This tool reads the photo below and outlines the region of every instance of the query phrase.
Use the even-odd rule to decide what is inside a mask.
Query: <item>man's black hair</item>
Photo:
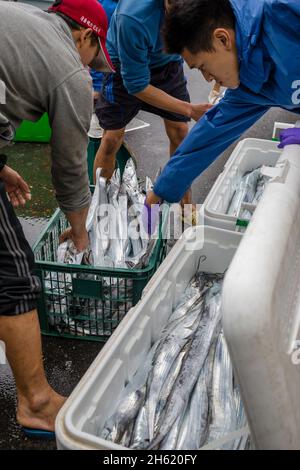
[[[71,30],[79,31],[80,29],[84,29],[84,27],[75,21],[71,18],[64,14],[60,12],[54,12],[57,15],[63,19],[67,24]],[[98,40],[97,36],[93,33],[93,34],[91,37],[92,44],[94,45],[98,44]],[[54,13],[53,12],[49,12],[52,13]]]
[[[171,7],[167,14],[163,31],[165,44],[167,52],[173,54],[181,54],[185,48],[191,53],[195,54],[199,52],[209,52],[213,51],[213,32],[217,27],[235,29],[235,17],[229,0],[172,0]]]

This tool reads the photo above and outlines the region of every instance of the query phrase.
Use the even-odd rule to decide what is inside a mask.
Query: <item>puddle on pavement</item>
[[[5,152],[8,156],[8,164],[19,173],[30,186],[32,193],[32,200],[27,203],[25,207],[17,209],[16,212],[20,220],[27,238],[31,244],[35,241],[41,231],[44,227],[47,221],[52,215],[57,207],[57,203],[51,181],[50,148],[49,144],[23,143],[17,143],[13,145],[5,148]]]

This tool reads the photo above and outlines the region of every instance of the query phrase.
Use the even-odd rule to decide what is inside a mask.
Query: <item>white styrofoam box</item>
[[[299,349],[300,293],[300,146],[292,145],[285,148],[280,160],[285,163],[287,170],[283,178],[269,184],[238,249],[224,281],[222,305],[224,330],[245,406],[252,437],[256,448],[261,449],[300,449],[300,409],[299,402],[300,382]]]
[[[189,282],[198,270],[214,273],[224,273],[227,269],[243,235],[209,227],[198,226],[187,230],[164,261],[151,281],[144,295],[138,304],[127,314],[66,402],[59,414],[56,421],[56,435],[58,449],[122,449],[122,447],[97,437],[92,420],[96,416],[100,416],[99,425],[103,425],[108,417],[113,413],[124,388],[137,369],[143,365],[147,354],[153,344],[159,337],[172,311],[177,304]]]
[[[281,150],[277,148],[278,142],[268,140],[256,139],[245,139],[238,144],[224,167],[223,171],[219,176],[204,202],[202,209],[204,217],[204,224],[233,231],[237,230],[237,217],[226,214],[229,204],[234,193],[236,184],[246,172],[261,166],[270,167],[275,167],[281,154]],[[255,208],[248,205],[243,206],[253,212]]]

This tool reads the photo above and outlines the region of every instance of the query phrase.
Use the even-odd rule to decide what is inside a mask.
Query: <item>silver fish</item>
[[[185,441],[187,440],[190,433],[189,429],[190,423],[190,416],[191,412],[190,405],[190,401],[189,401],[182,419],[181,425],[177,439],[176,446],[174,449],[178,450],[182,450],[185,449]],[[168,449],[171,450],[173,449]]]
[[[142,388],[131,392],[122,402],[118,408],[116,415],[113,415],[111,419],[106,422],[104,429],[101,434],[101,437],[114,442],[119,443],[124,442],[124,435],[126,434],[126,439],[128,439],[127,430],[131,426],[133,421],[136,417],[139,411],[140,407],[144,400],[146,390],[146,386],[140,387]],[[130,442],[131,434],[129,440]]]
[[[223,437],[228,433],[235,431],[237,423],[236,408],[233,392],[233,372],[230,358],[223,332],[220,332],[216,347],[213,373],[211,402],[212,422],[209,428],[208,437],[206,443],[217,440]],[[221,448],[226,449],[231,448],[231,444],[226,444]]]
[[[87,227],[91,227],[89,231],[90,244],[93,256],[93,265],[100,266],[113,267],[113,263],[107,255],[110,244],[109,229],[109,215],[108,208],[107,185],[106,179],[101,177],[99,172],[97,172],[96,190],[98,186],[98,191],[94,193],[90,210],[91,215],[88,215],[88,222]]]
[[[162,412],[165,408],[170,395],[174,385],[177,377],[181,369],[183,359],[190,345],[190,339],[184,347],[178,356],[175,360],[165,382],[162,386],[161,390],[158,397],[155,414],[155,426],[158,422]]]
[[[199,309],[197,308],[193,310],[185,317],[166,335],[158,346],[153,362],[153,367],[149,379],[149,395],[147,401],[148,412],[149,432],[150,440],[153,439],[155,428],[155,417],[157,404],[161,390],[176,359],[187,342],[196,329],[199,322]],[[164,433],[166,435],[169,430]]]
[[[168,323],[165,330],[172,328],[173,322],[176,322],[184,317],[189,310],[201,299],[204,293],[205,289],[205,276],[201,274],[194,278],[193,278],[183,294],[182,299],[170,316]]]
[[[265,190],[267,184],[270,179],[270,177],[260,174],[257,181],[256,190],[255,196],[253,201],[252,202],[253,204],[257,204],[260,200]]]
[[[111,209],[111,213],[109,217],[109,235],[110,243],[109,247],[108,254],[112,262],[114,267],[126,267],[125,262],[125,258],[123,245],[122,240],[123,235],[122,218],[120,210],[119,201],[119,195],[121,183],[120,169],[116,169],[109,183],[107,191],[108,199],[109,204]]]
[[[128,211],[128,236],[130,240],[131,247],[131,251],[127,257],[127,261],[133,264],[138,262],[140,257],[144,254],[143,245],[139,232],[139,221],[134,210],[133,215],[132,216],[133,206],[131,206]]]
[[[149,191],[153,190],[153,183],[151,179],[147,176],[146,175],[145,184],[145,189],[146,195]]]
[[[190,346],[191,339],[185,346],[178,357],[172,370],[169,375],[165,384],[164,385],[159,398],[157,406],[157,410],[155,419],[156,423],[159,421],[160,415],[166,405],[169,398],[171,392],[181,369],[182,364],[184,357]],[[189,409],[189,405],[184,413],[178,417],[176,421],[172,427],[169,433],[160,444],[160,450],[167,450],[178,449],[178,440],[180,436],[181,429],[185,426],[186,414],[187,416]]]
[[[135,235],[132,240],[133,249],[132,251],[133,255],[132,258],[136,258],[140,254],[141,257],[148,248],[149,236],[143,231],[143,225],[141,221],[141,216],[145,198],[140,189],[133,160],[129,159],[126,164],[123,176],[123,184],[129,199],[129,210],[128,223],[131,233]],[[135,261],[128,259],[129,262],[133,263]],[[137,238],[137,232],[141,235]]]
[[[141,192],[139,186],[138,180],[134,163],[131,158],[127,161],[123,175],[123,184],[125,188],[130,200],[131,200],[132,204],[139,204],[143,205],[144,201],[144,196]]]
[[[95,417],[94,420],[98,435],[103,438],[120,444],[125,439],[131,440],[132,431],[134,431],[133,424],[137,416],[142,405],[144,404],[146,391],[146,382],[154,355],[157,347],[157,343],[152,347],[145,360],[144,367],[138,370],[131,381],[125,388],[123,394],[119,400],[115,413],[111,417],[110,416],[101,430],[97,424],[99,418]],[[132,425],[130,439],[126,431]]]
[[[260,168],[256,169],[256,170],[248,172],[243,176],[236,189],[230,202],[227,210],[227,214],[234,216],[238,216],[240,211],[241,205],[243,202],[252,203],[253,199],[254,199],[256,190],[257,182],[260,172]]]
[[[130,246],[130,240],[128,234],[128,201],[126,191],[123,184],[121,184],[119,192],[118,205],[119,203],[119,236],[122,247],[123,255],[126,260],[127,253]]]
[[[163,440],[160,444],[159,449],[162,450],[168,450],[177,449],[177,443],[180,430],[185,415],[184,413],[181,415],[179,415],[172,427],[169,433]]]
[[[133,266],[137,269],[141,269],[149,265],[150,260],[156,245],[156,240],[152,238],[149,242],[146,252],[142,251],[139,256],[139,259],[135,258],[130,259],[129,257],[127,260],[127,266],[132,268]],[[144,253],[144,254],[141,253],[145,252]]]
[[[120,445],[121,445],[124,447],[129,447],[132,437],[134,429],[134,419],[133,419],[128,426],[123,435],[120,441]]]
[[[138,450],[146,449],[149,444],[149,436],[148,421],[148,417],[146,408],[145,403],[140,410],[136,420],[135,425],[132,436],[132,439],[130,447],[133,449],[140,449]]]
[[[206,359],[192,394],[188,408],[178,441],[177,448],[179,450],[197,450],[203,445],[207,436],[209,417],[209,399],[211,388],[212,372],[213,368],[214,354],[216,343],[214,342]]]
[[[261,167],[256,169],[246,173],[242,178],[239,184],[236,188],[230,203],[228,207],[227,213],[234,216],[239,216],[240,219],[248,221],[252,218],[253,213],[251,211],[247,210],[240,211],[242,202],[245,202],[257,205],[260,200],[265,189],[266,185],[270,178],[261,174]],[[238,230],[241,232],[245,232],[245,228],[242,227]]]
[[[150,444],[149,449],[155,449],[168,433],[178,417],[186,407],[190,394],[193,389],[208,354],[212,340],[215,336],[217,327],[219,325],[221,316],[220,301],[220,293],[221,283],[215,283],[214,288],[209,290],[205,300],[205,304],[199,325],[193,336],[189,350],[184,358],[182,367],[175,383],[166,408],[162,414],[154,438]]]

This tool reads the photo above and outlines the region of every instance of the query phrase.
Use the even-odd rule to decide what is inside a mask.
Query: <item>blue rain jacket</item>
[[[154,187],[154,192],[168,202],[177,202],[181,199],[192,183],[225,149],[237,139],[272,107],[279,107],[300,114],[300,0],[230,0],[236,17],[236,36],[240,69],[240,87],[234,90],[228,90],[220,103],[213,108],[196,124],[165,167]]]

